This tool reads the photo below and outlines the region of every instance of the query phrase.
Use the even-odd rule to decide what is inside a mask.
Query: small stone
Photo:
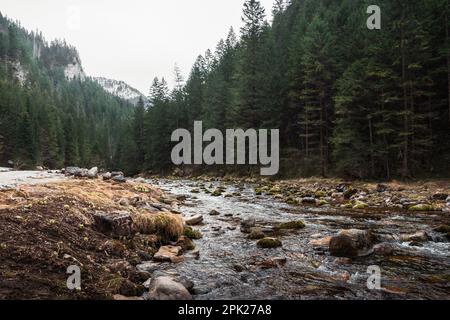
[[[265,234],[262,232],[261,228],[251,228],[251,231],[249,235],[248,234],[248,239],[253,240],[259,240],[265,238]]]
[[[201,223],[202,221],[203,223],[203,216],[201,215],[196,215],[185,219],[185,223],[190,226],[196,225]]]
[[[213,211],[210,211],[209,215],[212,216],[219,216],[220,214],[221,213],[216,210],[211,210]]]
[[[250,233],[252,228],[256,226],[256,219],[254,218],[247,218],[241,221],[241,232],[246,233]]]

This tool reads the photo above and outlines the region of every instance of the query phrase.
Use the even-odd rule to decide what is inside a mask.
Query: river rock
[[[182,237],[181,235],[176,244],[176,246],[180,247],[184,250],[182,251],[188,251],[193,250],[195,249],[195,245],[193,241],[189,238],[188,237],[183,235]]]
[[[104,174],[103,175],[102,177],[104,181],[107,181],[111,179],[112,177],[110,172],[108,172]]]
[[[247,218],[241,221],[241,229],[240,227],[241,232],[246,233],[250,233],[252,228],[256,226],[256,219],[254,218]]]
[[[211,210],[213,211],[210,211],[209,215],[212,216],[219,216],[220,214],[221,213],[216,210]]]
[[[110,214],[108,213],[101,212],[94,215],[95,226],[98,231],[113,238],[128,237],[134,234],[133,227],[133,222],[132,218],[130,214],[126,212],[118,212]]]
[[[418,211],[423,212],[430,211],[434,211],[434,209],[432,205],[428,204],[416,204],[418,205],[414,205],[409,208],[409,211]]]
[[[420,231],[416,233],[409,235],[403,235],[400,239],[404,242],[427,242],[430,238],[428,234],[424,231]]]
[[[126,182],[126,178],[122,175],[117,175],[115,176],[114,176],[110,179],[113,181],[119,183],[124,183]]]
[[[431,200],[441,201],[445,201],[448,197],[449,195],[445,193],[435,193],[431,198],[433,199]]]
[[[88,178],[93,179],[97,178],[98,174],[98,167],[94,167],[92,168],[88,171],[87,176]]]
[[[180,262],[180,256],[182,253],[182,247],[178,246],[162,246],[156,254],[154,255],[153,260],[157,262],[171,262],[175,263]]]
[[[81,169],[78,167],[66,167],[64,170],[65,175],[68,176],[74,176],[79,172],[80,172]]]
[[[193,300],[191,295],[184,285],[175,281],[169,277],[163,276],[155,279],[151,281],[148,294],[144,297],[148,300]]]
[[[257,242],[257,246],[261,248],[268,248],[266,249],[282,247],[282,243],[279,239],[266,237],[262,239]]]
[[[312,240],[309,243],[309,245],[311,245],[315,247],[329,247],[332,237],[326,237],[324,238]]]
[[[251,231],[249,235],[248,234],[248,239],[253,240],[259,240],[265,238],[265,235],[261,228],[254,227],[250,229],[252,230]]]
[[[345,230],[341,231],[338,235],[331,238],[329,246],[330,252],[332,256],[341,257],[346,257],[351,258],[356,257],[367,256],[373,252],[373,237],[371,232],[362,230],[350,229],[352,230]]]
[[[203,216],[201,215],[195,215],[191,217],[185,219],[185,223],[190,226],[192,226],[200,224],[202,221],[203,223]]]
[[[313,197],[305,197],[301,199],[301,203],[304,204],[308,204],[315,205],[316,203],[316,199]]]

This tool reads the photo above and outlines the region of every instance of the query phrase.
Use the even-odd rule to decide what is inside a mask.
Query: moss
[[[420,212],[427,211],[434,211],[434,209],[432,205],[426,204],[417,204],[419,205],[415,205],[409,208],[409,211],[422,211]]]
[[[262,195],[263,192],[262,188],[256,188],[255,191],[256,195]]]
[[[354,207],[353,205],[353,209],[366,209],[368,206],[369,205],[361,201],[356,201]]]
[[[298,205],[299,203],[298,199],[297,201],[293,196],[289,196],[285,198],[285,200],[286,204],[293,205]]]
[[[302,229],[306,227],[305,223],[304,222],[299,220],[300,221],[294,221],[283,223],[278,226],[279,229]]]
[[[259,240],[265,238],[265,235],[260,228],[252,228],[251,232],[248,236],[248,239],[253,240]]]
[[[222,195],[223,191],[220,189],[216,189],[211,195],[214,197],[218,197]]]
[[[197,194],[200,193],[200,190],[198,189],[193,189],[192,188],[191,193]]]
[[[318,203],[318,206],[324,206],[329,204],[327,201],[322,199],[322,201],[321,199]]]
[[[182,219],[177,215],[165,213],[165,214],[150,215],[148,214],[142,214],[135,217],[134,221],[135,229],[142,234],[156,234],[160,238],[162,242],[166,243],[175,239],[178,239],[183,233],[184,228]]]
[[[318,198],[323,198],[327,196],[327,193],[323,191],[318,191],[315,193],[315,197]]]
[[[282,242],[278,239],[274,238],[270,238],[266,237],[267,238],[260,239],[257,244],[258,247],[263,248],[275,248],[280,247],[282,246]]]
[[[185,236],[191,239],[197,240],[202,238],[203,236],[200,231],[196,230],[194,230],[191,226],[190,228],[189,226],[185,228],[184,233]]]

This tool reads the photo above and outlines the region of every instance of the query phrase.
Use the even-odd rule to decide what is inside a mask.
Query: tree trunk
[[[403,95],[404,111],[403,123],[404,129],[403,153],[402,174],[402,178],[407,178],[409,175],[409,165],[408,161],[409,155],[409,130],[408,107],[407,95],[406,80],[406,61],[405,44],[404,25],[403,25],[405,17],[405,13],[403,8],[402,15],[401,38],[401,46],[402,80]]]

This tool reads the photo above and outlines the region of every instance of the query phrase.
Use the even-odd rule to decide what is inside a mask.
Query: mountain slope
[[[132,105],[128,102],[112,95],[106,91],[95,81],[85,75],[77,50],[63,41],[55,41],[48,43],[41,34],[29,32],[16,23],[0,15],[0,165],[7,165],[12,159],[17,167],[32,168],[38,164],[51,168],[58,168],[64,165],[114,167],[117,155],[121,152],[120,141],[122,134],[129,131],[128,124],[133,111]]]
[[[95,77],[92,79],[102,86],[105,90],[113,95],[130,102],[134,105],[138,105],[137,104],[140,98],[142,98],[145,104],[147,102],[147,98],[141,92],[122,81],[115,80],[109,79],[102,77]]]

